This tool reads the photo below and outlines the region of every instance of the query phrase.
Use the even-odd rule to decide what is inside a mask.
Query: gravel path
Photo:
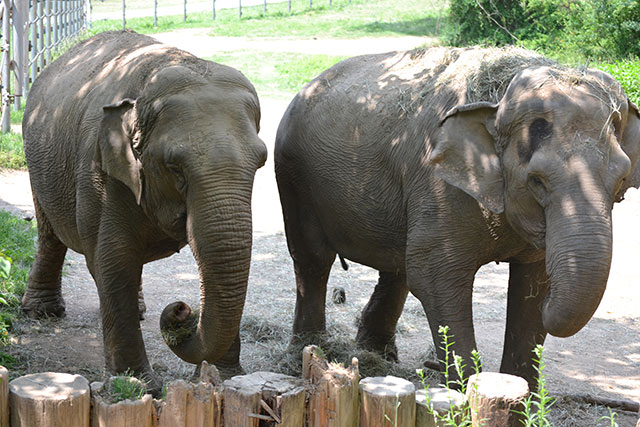
[[[562,339],[549,337],[545,347],[549,387],[552,393],[586,393],[604,397],[640,400],[640,292],[635,265],[640,249],[640,191],[630,190],[625,201],[614,208],[614,255],[608,288],[597,312],[587,326],[573,337]],[[260,97],[263,114],[261,136],[269,148],[269,161],[256,175],[253,205],[254,211],[254,245],[249,289],[243,323],[257,326],[243,334],[242,364],[247,371],[278,369],[291,326],[295,297],[294,276],[283,233],[282,219],[273,170],[273,142],[279,120],[288,103],[279,100]],[[67,318],[57,321],[23,321],[19,326],[22,333],[10,351],[26,361],[25,369],[32,372],[46,370],[77,371],[91,378],[102,375],[103,363],[97,294],[81,255],[69,252],[62,289],[67,303]],[[166,304],[179,299],[198,305],[199,295],[197,269],[190,253],[186,247],[181,253],[145,266],[143,280],[148,310],[147,319],[141,323],[149,357],[156,370],[166,378],[185,377],[192,372],[193,367],[179,360],[162,344],[157,324],[160,313]],[[508,264],[484,266],[477,275],[474,293],[474,311],[478,344],[488,370],[498,370],[503,338]],[[352,263],[346,273],[336,263],[328,287],[341,286],[346,289],[347,303],[338,307],[328,301],[327,314],[330,327],[342,331],[350,338],[355,337],[355,318],[366,302],[377,279],[376,271]],[[433,347],[423,311],[416,299],[410,295],[398,327],[401,368],[409,372],[419,367],[428,349]],[[27,172],[1,172],[0,177],[0,208],[24,215],[33,213]],[[209,47],[194,44],[189,37],[201,37],[199,29],[158,35],[160,39],[208,56],[213,44],[209,41]],[[289,41],[308,54],[317,41]],[[617,421],[622,426],[634,426],[637,415],[626,414]],[[381,52],[399,40],[375,41]],[[375,50],[368,42],[361,47],[360,52]],[[578,421],[561,425],[591,425]],[[236,40],[238,46],[246,41]]]

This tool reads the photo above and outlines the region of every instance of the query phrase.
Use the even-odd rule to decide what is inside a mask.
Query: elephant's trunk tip
[[[199,319],[199,310],[191,310],[190,306],[182,301],[178,301],[167,305],[163,311],[160,318],[160,328],[163,339],[168,346],[172,349],[179,345],[196,332]]]

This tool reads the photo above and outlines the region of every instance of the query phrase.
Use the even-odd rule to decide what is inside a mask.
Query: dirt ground
[[[573,337],[563,339],[549,337],[545,343],[546,375],[549,389],[553,395],[584,394],[613,399],[640,400],[640,286],[634,264],[640,251],[640,191],[630,189],[625,200],[614,208],[614,252],[609,283],[600,307],[586,327]],[[287,371],[291,368],[283,364],[291,329],[295,296],[294,274],[287,250],[273,170],[273,145],[276,128],[288,102],[261,97],[263,117],[261,135],[270,150],[269,162],[256,174],[254,194],[254,244],[248,294],[243,317],[241,362],[246,371]],[[63,281],[63,294],[67,304],[67,315],[64,319],[40,321],[24,320],[18,324],[19,334],[9,351],[20,360],[20,373],[55,371],[80,373],[95,381],[104,375],[104,364],[97,292],[81,255],[69,251]],[[180,299],[196,307],[199,300],[198,272],[190,251],[186,247],[180,254],[144,266],[143,281],[148,312],[141,325],[148,355],[155,370],[166,379],[189,378],[195,367],[181,361],[162,342],[158,326],[159,316],[166,304]],[[491,264],[482,268],[476,276],[474,295],[474,314],[477,340],[486,370],[498,370],[503,342],[508,264]],[[357,315],[366,303],[377,279],[377,271],[351,262],[347,272],[337,262],[330,278],[329,290],[338,286],[346,289],[346,304],[336,305],[327,299],[327,319],[333,340],[352,340],[355,336]],[[426,318],[418,301],[410,295],[398,326],[399,364],[392,367],[393,373],[408,376],[420,367],[433,348]],[[429,42],[419,37],[356,42],[287,40],[290,51],[347,55],[396,49],[406,49]],[[25,216],[33,213],[27,172],[0,172],[0,208]],[[592,426],[600,416],[608,414],[605,409],[562,400],[552,412],[553,426]],[[159,35],[159,39],[203,56],[212,55],[219,43],[212,43],[202,30],[183,30]],[[617,411],[619,426],[635,426],[639,414]],[[241,46],[252,41],[247,39],[226,40],[220,50],[229,51],[234,42]],[[265,49],[284,49],[280,40],[263,41]],[[599,425],[610,425],[602,420]]]

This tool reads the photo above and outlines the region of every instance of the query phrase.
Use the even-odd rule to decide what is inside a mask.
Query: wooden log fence
[[[2,85],[2,106],[1,133],[10,131],[10,118],[11,104],[18,111],[21,107],[21,100],[27,93],[30,85],[62,46],[66,42],[79,34],[86,29],[88,0],[0,0],[2,26],[2,40],[1,44],[2,56],[0,69]]]
[[[103,383],[90,384],[83,376],[60,373],[44,373],[22,376],[10,382],[8,370],[0,365],[0,427],[36,426],[105,427],[195,427],[242,426],[253,427],[276,425],[296,427],[386,427],[390,426],[443,427],[454,421],[444,417],[451,410],[469,405],[473,421],[472,426],[521,426],[520,416],[512,410],[520,410],[529,393],[527,383],[522,378],[489,372],[470,377],[466,396],[456,391],[435,387],[415,391],[412,383],[396,377],[369,377],[360,381],[357,358],[348,368],[328,363],[316,346],[308,346],[303,353],[302,379],[276,373],[262,372],[238,376],[222,382],[215,366],[202,362],[199,381],[193,384],[177,379],[166,386],[163,400],[155,400],[148,393],[139,399],[110,403],[102,395]]]

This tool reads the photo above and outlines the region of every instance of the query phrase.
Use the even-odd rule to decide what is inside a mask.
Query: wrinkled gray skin
[[[532,60],[501,87],[475,87],[484,93],[500,92],[496,99],[471,99],[469,65],[481,63],[486,51],[438,49],[357,57],[342,62],[317,77],[294,98],[280,124],[275,145],[275,165],[288,242],[296,273],[297,295],[293,332],[300,335],[325,330],[325,298],[327,278],[336,255],[380,270],[378,285],[362,313],[357,339],[360,345],[396,359],[395,328],[409,290],[423,303],[434,341],[439,343],[438,326],[448,325],[456,343],[451,348],[471,366],[469,354],[476,346],[472,313],[473,278],[479,267],[493,261],[510,262],[506,332],[501,371],[522,376],[531,383],[535,376],[531,350],[549,334],[561,337],[573,335],[588,322],[601,300],[609,273],[612,245],[611,209],[627,188],[638,185],[637,162],[640,143],[640,113],[610,76],[597,70],[561,72]],[[444,360],[442,349],[438,349],[438,360]]]
[[[238,332],[246,293],[252,238],[250,203],[254,173],[266,161],[266,147],[258,137],[260,112],[257,94],[248,80],[234,69],[197,58],[185,52],[159,44],[154,39],[131,32],[106,32],[82,42],[47,67],[34,83],[28,98],[23,123],[24,142],[38,223],[38,247],[22,306],[28,314],[63,316],[65,307],[61,294],[61,271],[67,247],[84,255],[99,292],[106,366],[113,373],[130,369],[149,380],[156,391],[161,387],[147,360],[139,323],[138,295],[143,264],[172,255],[189,243],[197,262],[201,280],[201,306],[197,330],[172,349],[182,359],[197,364],[204,360],[238,368],[239,347]]]

